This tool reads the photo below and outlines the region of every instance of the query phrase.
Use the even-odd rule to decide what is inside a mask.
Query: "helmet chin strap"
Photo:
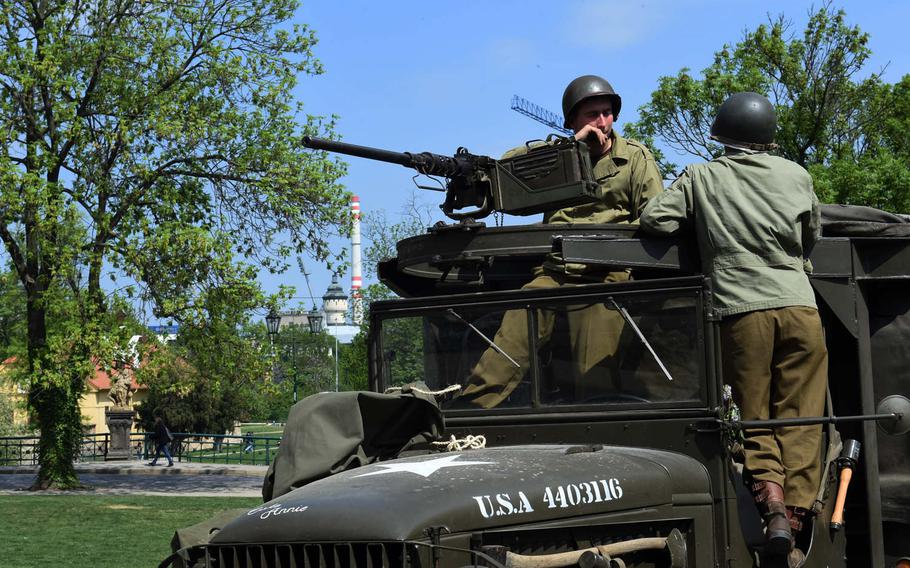
[[[776,143],[761,144],[753,143],[745,143],[729,139],[725,137],[715,135],[711,135],[710,138],[720,143],[724,146],[730,148],[746,152],[760,152],[771,151],[779,147]]]

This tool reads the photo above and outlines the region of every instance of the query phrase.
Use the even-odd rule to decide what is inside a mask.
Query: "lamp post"
[[[265,318],[270,344],[270,356],[274,358],[274,340],[279,330],[281,317],[274,308],[271,308]],[[274,383],[276,371],[274,359],[271,372],[272,380]]]
[[[308,327],[311,334],[319,334],[322,330],[322,323],[323,317],[314,304],[312,310],[306,313]],[[266,323],[271,342],[279,335],[281,316],[273,308],[266,317]],[[294,367],[293,384],[293,403],[298,402],[298,380],[297,357],[297,342],[292,339],[291,344],[292,351],[291,355]]]
[[[322,330],[322,323],[323,317],[321,313],[316,308],[314,303],[312,310],[307,313],[307,320],[311,334],[319,334]]]
[[[273,342],[275,337],[278,333],[280,325],[281,317],[274,308],[271,308],[269,312],[265,317],[268,335],[270,339],[270,343]]]

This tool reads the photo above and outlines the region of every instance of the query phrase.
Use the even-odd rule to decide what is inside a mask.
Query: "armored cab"
[[[370,388],[377,393],[417,383],[436,394],[444,422],[441,444],[323,477],[284,494],[232,521],[196,552],[204,566],[349,568],[501,566],[763,567],[761,523],[743,484],[736,451],[739,422],[724,390],[710,285],[700,272],[694,242],[642,237],[629,225],[541,225],[495,227],[464,220],[400,242],[397,257],[381,264],[381,279],[403,297],[375,303],[370,308]],[[825,425],[824,482],[819,488],[814,526],[799,545],[808,552],[807,567],[893,566],[910,553],[910,454],[908,450],[906,394],[910,385],[910,224],[903,218],[860,209],[835,207],[826,209],[825,235],[812,254],[812,276],[831,356],[828,414],[814,420]],[[629,281],[530,289],[522,287],[551,252],[599,271],[632,269]],[[479,363],[495,367],[503,377],[493,398],[469,396]],[[843,517],[832,521],[847,468],[852,474]],[[502,335],[504,320],[520,321],[519,342]]]

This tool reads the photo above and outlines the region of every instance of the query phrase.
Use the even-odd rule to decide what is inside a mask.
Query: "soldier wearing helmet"
[[[647,201],[662,192],[663,184],[651,153],[643,144],[623,137],[616,133],[613,127],[620,114],[622,100],[607,80],[594,75],[585,75],[572,80],[565,89],[562,100],[562,108],[565,119],[564,126],[573,130],[577,139],[586,142],[590,150],[595,177],[601,185],[604,195],[603,201],[563,209],[545,214],[545,223],[635,223]],[[585,272],[587,267],[566,267],[569,273]],[[565,268],[557,264],[556,269],[561,272]]]
[[[562,101],[566,127],[573,130],[576,139],[585,141],[590,151],[593,172],[602,189],[603,200],[548,212],[544,216],[544,223],[636,223],[645,204],[663,190],[662,180],[650,151],[642,144],[622,137],[612,128],[621,108],[621,98],[606,79],[593,75],[585,75],[572,80],[565,90]],[[509,358],[492,348],[488,349],[473,368],[462,396],[476,405],[489,408],[503,403],[528,372],[530,357],[527,336],[527,318],[524,310],[513,310],[505,313],[494,341]],[[576,360],[578,382],[589,384],[602,381],[593,378],[592,371],[613,363],[623,323],[619,315],[600,304],[571,314],[568,321],[569,333],[574,342],[572,352],[585,353]],[[629,279],[629,271],[607,272],[600,268],[565,262],[558,255],[550,254],[544,264],[535,270],[534,277],[524,288],[546,288],[587,283],[623,281]],[[555,319],[551,311],[538,314],[539,344],[545,344],[552,333]],[[528,151],[524,145],[506,153],[505,158]]]
[[[720,321],[724,381],[730,384],[743,420],[820,416],[823,411],[827,376],[827,353],[815,299],[807,274],[808,256],[820,233],[819,207],[809,174],[799,164],[768,153],[775,148],[776,115],[770,102],[761,94],[745,92],[732,94],[720,107],[711,128],[711,138],[724,145],[725,154],[707,163],[690,165],[665,193],[650,201],[640,218],[643,230],[661,235],[692,231],[698,240],[703,272],[711,278],[714,318]],[[755,500],[766,522],[766,550],[771,554],[788,557],[790,566],[801,566],[805,558],[801,550],[793,547],[794,537],[808,519],[821,483],[821,425],[745,429],[744,466]]]

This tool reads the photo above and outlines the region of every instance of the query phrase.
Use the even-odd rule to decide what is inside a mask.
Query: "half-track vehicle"
[[[736,451],[739,429],[758,425],[739,421],[724,388],[718,332],[709,282],[700,272],[696,245],[688,240],[644,237],[631,225],[534,225],[491,227],[468,217],[399,242],[396,257],[380,264],[380,279],[402,297],[370,305],[370,383],[375,393],[420,382],[437,394],[445,428],[440,440],[476,446],[471,449],[431,449],[342,471],[285,493],[225,525],[200,551],[207,566],[222,568],[345,568],[506,566],[511,568],[584,567],[762,567],[762,524],[743,482]],[[905,218],[862,209],[827,207],[824,235],[811,254],[815,290],[830,356],[828,412],[823,417],[763,422],[769,428],[812,422],[824,425],[826,451],[817,458],[827,464],[811,533],[803,535],[808,567],[905,566],[910,552],[910,453],[906,394],[910,383],[910,224]],[[621,327],[618,347],[608,360],[582,366],[566,320],[573,313],[594,306],[611,314]],[[516,386],[502,402],[486,409],[459,395],[481,356],[492,348],[521,368]],[[567,261],[607,270],[632,269],[632,280],[537,289],[521,289],[551,252]],[[494,344],[504,314],[522,310],[527,320],[527,354],[520,356]],[[540,333],[541,320],[550,322],[550,332]]]

